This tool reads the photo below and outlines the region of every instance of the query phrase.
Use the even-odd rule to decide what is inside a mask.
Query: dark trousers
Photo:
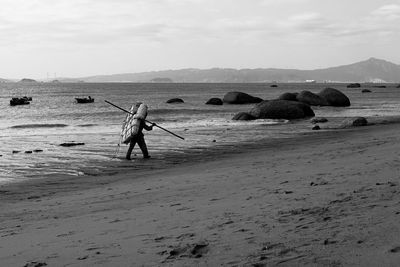
[[[131,154],[137,142],[142,152],[144,158],[148,158],[149,156],[147,148],[144,137],[144,136],[142,133],[132,137],[126,156],[126,159],[130,159]]]

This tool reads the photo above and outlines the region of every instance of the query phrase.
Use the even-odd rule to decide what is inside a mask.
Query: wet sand
[[[200,162],[189,162],[165,169],[139,171],[73,178],[59,177],[0,187],[0,263],[5,266],[42,266],[36,264],[45,263],[49,266],[215,266],[304,266],[397,266],[400,261],[400,132],[400,124],[389,124],[326,132],[315,132],[296,138],[260,144],[257,149],[246,149],[218,156],[211,154]]]

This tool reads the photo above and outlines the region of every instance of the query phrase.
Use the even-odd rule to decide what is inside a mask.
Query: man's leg
[[[147,146],[145,142],[144,135],[140,135],[139,137],[138,135],[138,139],[137,142],[142,152],[143,156],[143,158],[150,158],[149,154],[148,153]]]
[[[131,155],[132,151],[133,150],[135,145],[137,141],[137,138],[132,138],[130,142],[130,144],[126,155],[126,159],[130,160],[131,159]]]

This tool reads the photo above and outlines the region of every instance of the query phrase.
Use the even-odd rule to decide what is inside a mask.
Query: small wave
[[[215,119],[210,119],[188,120],[171,121],[167,121],[162,125],[166,127],[177,128],[186,128],[190,127],[191,128],[195,127],[196,128],[225,127],[236,126],[241,127],[243,126],[248,127],[249,125],[253,125],[266,126],[271,125],[286,124],[290,122],[287,120],[265,119],[246,121],[230,120],[219,118]]]
[[[63,124],[25,124],[21,125],[16,125],[9,127],[12,128],[17,129],[34,128],[57,128],[66,127],[69,125]]]

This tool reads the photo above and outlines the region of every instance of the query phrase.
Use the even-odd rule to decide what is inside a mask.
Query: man
[[[150,158],[149,154],[148,153],[147,146],[145,142],[144,136],[142,132],[144,128],[146,131],[150,131],[153,129],[154,123],[149,126],[146,123],[144,119],[140,119],[140,123],[138,131],[136,135],[131,136],[130,140],[130,144],[126,155],[126,159],[130,160],[132,151],[137,142],[139,146],[145,159]],[[137,103],[137,107],[140,106],[141,103]]]

